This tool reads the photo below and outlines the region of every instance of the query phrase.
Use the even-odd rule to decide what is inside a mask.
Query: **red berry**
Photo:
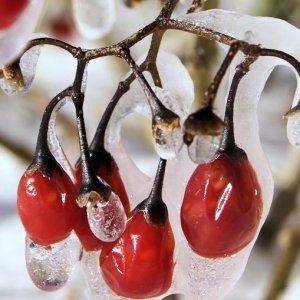
[[[171,284],[174,265],[173,259],[174,245],[174,237],[168,219],[164,225],[157,225],[149,223],[146,219],[143,210],[132,215],[122,236],[114,242],[110,243],[106,243],[103,247],[100,258],[100,265],[103,277],[108,286],[118,295],[130,298],[143,298],[153,297],[161,295],[167,291]]]
[[[100,165],[97,172],[97,176],[98,176],[110,185],[113,190],[119,197],[124,207],[126,213],[129,214],[130,209],[128,197],[123,183],[117,165],[113,159],[108,166],[103,164]],[[86,251],[94,251],[102,249],[103,242],[96,237],[91,230],[88,221],[87,217],[86,208],[81,208],[77,205],[77,213],[78,215],[76,223],[75,221],[74,229],[83,246]],[[82,171],[80,162],[77,167],[75,171],[75,176],[77,180],[76,185],[78,192],[81,185],[81,173]]]
[[[44,175],[39,169],[25,173],[20,180],[17,193],[18,194],[17,205],[19,215],[27,233],[30,239],[41,245],[47,245],[61,241],[69,236],[73,228],[73,220],[71,203],[75,201],[76,196],[75,189],[68,175],[63,171],[59,172],[54,170],[50,178]]]
[[[0,3],[0,30],[2,30],[6,29],[12,25],[20,16],[27,6],[29,2],[29,0],[1,0]]]
[[[220,152],[212,161],[198,166],[192,175],[187,185],[181,210],[181,223],[183,231],[189,244],[194,251],[198,254],[205,257],[215,258],[234,254],[247,245],[255,236],[260,220],[262,208],[262,200],[261,189],[254,171],[245,154],[240,152],[226,153],[228,152]]]

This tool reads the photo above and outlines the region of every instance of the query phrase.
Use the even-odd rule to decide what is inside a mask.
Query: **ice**
[[[81,261],[82,268],[89,288],[89,300],[108,300],[121,299],[114,294],[107,286],[102,277],[100,269],[99,261],[100,251],[94,251],[88,252],[84,251]]]
[[[25,253],[27,270],[32,280],[37,287],[43,290],[50,291],[58,290],[67,283],[71,276],[74,268],[80,257],[81,251],[81,247],[79,241],[75,235],[71,234],[68,238],[61,242],[46,246],[42,246],[35,243],[26,236],[26,249]]]
[[[89,225],[91,229],[95,236],[101,240],[106,242],[110,242],[114,241],[119,238],[125,229],[126,223],[127,218],[121,201],[117,195],[112,191],[107,202],[96,201],[87,203],[87,212]]]
[[[66,156],[63,149],[62,148],[56,133],[56,120],[57,114],[60,109],[63,106],[69,102],[71,102],[71,98],[70,97],[66,97],[60,101],[52,112],[48,127],[48,133],[47,137],[48,141],[48,145],[51,152],[57,161],[62,167],[69,176],[74,183],[75,179],[72,165]]]
[[[300,116],[299,112],[288,118],[287,125],[287,135],[290,143],[295,146],[299,146],[300,144]]]
[[[205,163],[211,160],[219,148],[220,142],[220,136],[201,135],[199,136],[195,136],[192,143],[188,146],[188,150],[189,156],[191,160],[198,164]]]
[[[8,95],[13,95],[15,94],[27,92],[30,88],[34,79],[35,75],[36,67],[41,50],[42,46],[43,45],[39,45],[31,48],[22,55],[20,59],[19,67],[22,75],[23,83],[22,87],[18,86],[13,80],[8,80],[4,78],[0,79],[0,86],[3,91]],[[41,34],[35,34],[31,37],[32,39],[36,38],[45,37],[45,35]]]
[[[158,53],[157,64],[157,68],[159,72],[163,88],[155,87],[152,79],[149,73],[145,71],[144,75],[161,102],[168,108],[172,110],[181,117],[181,123],[190,111],[194,98],[194,88],[192,80],[186,69],[176,55],[167,52],[161,51]],[[141,114],[151,119],[151,111],[143,90],[136,79],[131,85],[129,90],[120,100],[115,110],[109,123],[107,137],[106,141],[108,146],[116,144],[120,142],[121,123],[122,119],[134,112]],[[138,65],[145,59],[145,55],[138,59]]]
[[[4,31],[0,31],[0,66],[6,65],[10,63],[19,55],[26,45],[26,43],[29,39],[35,27],[41,12],[44,2],[43,0],[31,0],[28,6],[17,22],[11,26],[8,30]]]
[[[92,39],[97,39],[102,37],[106,34],[109,33],[113,26],[115,21],[115,2],[112,0],[91,0],[87,1],[83,0],[73,0],[72,2],[73,12],[75,23],[79,30],[81,34],[87,38]]]

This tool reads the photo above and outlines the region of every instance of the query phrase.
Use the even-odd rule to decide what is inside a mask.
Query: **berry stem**
[[[89,200],[91,191],[98,192],[99,200],[104,201],[108,201],[109,197],[111,193],[111,188],[100,181],[94,171],[91,160],[87,141],[85,124],[83,110],[84,94],[81,90],[82,86],[83,77],[86,65],[86,61],[82,60],[78,60],[77,70],[73,86],[73,92],[72,99],[75,107],[80,148],[81,155],[82,173],[82,185],[79,194],[78,199],[80,206],[85,206]]]
[[[216,95],[222,80],[227,70],[237,53],[240,47],[240,42],[238,41],[231,44],[226,56],[225,57],[213,80],[209,86],[207,90],[204,95],[203,104],[203,106],[207,106],[211,108],[212,108]]]
[[[225,126],[220,146],[220,151],[234,151],[238,148],[235,141],[234,128],[234,106],[237,90],[240,82],[242,78],[246,75],[249,70],[250,65],[256,60],[257,56],[247,56],[245,60],[236,67],[236,71],[232,80],[227,99],[226,106],[225,115],[224,120]]]
[[[67,97],[70,97],[72,89],[69,87],[64,90],[58,94],[51,100],[47,106],[43,115],[39,131],[35,153],[33,160],[31,164],[28,169],[28,171],[38,168],[47,176],[51,177],[54,168],[57,167],[57,171],[61,171],[49,148],[48,141],[48,135],[49,123],[51,119],[52,114],[54,110],[58,110],[62,101]]]
[[[152,188],[150,193],[148,197],[137,206],[133,211],[138,211],[143,210],[146,212],[148,220],[153,224],[160,225],[164,225],[168,218],[168,212],[167,207],[162,198],[162,191],[165,172],[166,164],[166,160],[161,158],[159,162],[156,174]]]

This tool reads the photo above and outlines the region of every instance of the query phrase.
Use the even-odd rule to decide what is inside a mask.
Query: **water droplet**
[[[112,191],[109,200],[106,202],[96,201],[92,203],[88,203],[87,208],[87,212],[89,225],[92,231],[96,237],[103,241],[108,242],[114,241],[119,238],[125,229],[126,223],[126,215],[121,201],[117,195]]]
[[[287,135],[289,140],[291,144],[295,146],[299,146],[300,144],[300,114],[295,114],[288,118],[287,125]]]
[[[189,145],[188,149],[188,153],[191,160],[198,164],[205,163],[211,160],[215,154],[219,147],[221,136],[221,135],[217,136],[203,135],[199,135],[194,137],[193,142]]]
[[[79,260],[81,253],[81,247],[79,241],[75,235],[71,234],[68,238],[61,242],[49,245],[50,246],[42,246],[32,241],[30,238],[26,237],[26,248],[25,253],[27,270],[34,284],[39,288],[46,291],[54,291],[59,289],[65,285],[68,281],[76,264]]]

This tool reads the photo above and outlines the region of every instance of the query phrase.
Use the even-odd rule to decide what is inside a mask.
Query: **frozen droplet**
[[[172,159],[176,157],[181,148],[183,143],[182,138],[182,131],[178,128],[173,129],[175,130],[169,131],[159,131],[159,135],[154,135],[155,142],[154,144],[156,153],[162,158],[165,159]]]
[[[90,39],[94,39],[101,38],[111,30],[115,21],[115,2],[111,0],[91,0],[87,1],[83,0],[73,0],[73,13],[76,25],[81,33],[86,37]]]
[[[81,247],[79,241],[75,235],[71,234],[69,237],[61,242],[45,246],[40,245],[34,242],[28,237],[26,237],[26,249],[25,253],[27,270],[34,284],[39,288],[46,291],[52,291],[57,290],[64,286],[68,281],[77,262],[79,261],[81,253]]]
[[[205,163],[211,160],[219,148],[220,141],[221,137],[221,135],[217,136],[203,135],[199,135],[194,137],[193,141],[188,147],[188,154],[192,161],[198,164]]]
[[[0,79],[0,86],[3,91],[8,95],[13,95],[15,94],[27,92],[30,88],[34,79],[35,75],[36,68],[39,56],[41,51],[42,45],[37,46],[33,47],[26,51],[21,57],[16,71],[20,75],[15,79],[7,79],[4,77]],[[34,34],[31,38],[35,38],[46,37],[42,34]]]
[[[287,123],[287,135],[290,143],[295,146],[299,146],[300,144],[300,114],[295,114],[288,118]]]
[[[87,206],[87,212],[89,225],[92,231],[96,237],[103,241],[108,242],[114,241],[119,238],[125,229],[126,223],[126,215],[121,201],[119,197],[112,191],[111,194],[107,202],[103,202],[99,201],[89,202]]]

